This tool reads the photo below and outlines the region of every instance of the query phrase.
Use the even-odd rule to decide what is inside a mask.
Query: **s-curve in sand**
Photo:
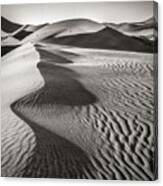
[[[154,110],[153,89],[153,55],[132,53],[132,56],[126,52],[106,51],[72,48],[67,49],[55,46],[54,48],[50,45],[39,45],[35,46],[28,44],[6,55],[4,64],[2,60],[2,107],[2,176],[47,177],[70,178],[121,179],[151,180],[154,179],[154,155],[155,151],[154,144],[154,119],[153,114]]]
[[[157,59],[157,44],[158,40],[157,31],[157,20],[154,16],[154,2],[137,2],[133,5],[128,2],[120,3],[121,2],[95,3],[67,3],[59,4],[2,5],[1,48],[2,53],[1,62],[1,160],[1,176],[7,177],[48,178],[118,180],[157,180]]]

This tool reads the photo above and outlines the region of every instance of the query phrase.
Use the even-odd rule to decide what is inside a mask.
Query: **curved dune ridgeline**
[[[2,59],[2,176],[34,177],[57,178],[76,178],[109,179],[154,180],[156,176],[156,167],[154,155],[155,151],[154,141],[155,139],[153,122],[154,124],[153,75],[153,59],[151,54],[133,53],[92,49],[85,49],[45,43],[35,45],[27,44],[17,48],[5,55]]]
[[[36,144],[36,139],[34,134],[32,130],[23,120],[13,113],[10,107],[11,104],[18,99],[32,91],[39,89],[43,85],[43,80],[39,72],[36,67],[36,66],[39,61],[39,54],[31,44],[24,45],[20,48],[16,49],[11,53],[6,55],[2,58],[2,62],[1,67],[2,68],[1,75],[1,80],[2,92],[1,90],[2,105],[1,122],[2,120],[1,133],[1,158],[2,162],[1,167],[2,168],[1,172],[2,176],[23,176],[26,165],[28,161],[30,161],[33,155]]]
[[[2,120],[3,124],[2,129],[2,176],[12,176],[39,177],[86,178],[85,169],[89,169],[90,160],[82,149],[71,142],[46,129],[46,127],[41,127],[14,109],[14,102],[20,98],[21,101],[25,100],[26,104],[35,106],[35,103],[40,105],[40,107],[44,107],[55,104],[64,105],[80,105],[89,104],[95,102],[96,100],[95,96],[88,91],[76,80],[77,74],[71,70],[66,69],[55,65],[55,56],[53,55],[54,64],[50,63],[46,60],[47,58],[41,58],[47,56],[41,49],[38,53],[32,45],[28,44],[15,50],[11,53],[5,56],[2,66],[3,71],[2,75],[3,85],[2,98],[5,100],[3,104]],[[60,63],[60,57],[62,61],[65,58],[56,56],[56,62]],[[29,102],[26,98],[25,93],[29,96]],[[96,173],[89,173],[95,178]],[[13,66],[17,69],[12,72]],[[13,85],[9,86],[8,81]],[[16,55],[20,53],[21,51],[21,55]],[[19,101],[15,103],[18,105]],[[13,105],[11,111],[11,104]],[[63,73],[62,77],[59,76]],[[38,60],[43,59],[43,61]],[[38,71],[39,68],[40,74]]]
[[[48,37],[52,36],[53,37],[57,37],[69,35],[73,35],[82,33],[86,33],[99,31],[99,30],[104,28],[105,26],[101,24],[91,20],[87,19],[69,19],[71,20],[60,21],[55,23],[49,24],[46,25],[37,30],[32,34],[28,36],[22,40],[22,43],[31,42],[32,42],[36,43],[45,39]]]

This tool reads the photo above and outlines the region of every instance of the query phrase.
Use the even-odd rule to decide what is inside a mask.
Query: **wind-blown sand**
[[[47,177],[70,178],[116,179],[154,180],[156,176],[155,172],[156,168],[154,156],[155,150],[154,140],[155,140],[154,132],[153,67],[153,54],[142,54],[123,52],[74,48],[67,47],[47,44],[39,45],[34,45],[28,44],[17,49],[4,56],[2,63],[2,97],[2,176]]]
[[[28,44],[17,49],[11,53],[6,55],[2,58],[2,62],[1,67],[2,67],[1,76],[1,86],[2,84],[1,99],[2,108],[1,119],[2,123],[1,130],[1,144],[2,176],[23,176],[23,170],[26,166],[26,162],[30,161],[36,144],[35,140],[35,136],[31,128],[20,118],[16,115],[12,111],[10,107],[11,103],[32,91],[37,90],[43,84],[43,80],[39,72],[36,67],[39,57],[39,55],[35,49],[31,44]]]

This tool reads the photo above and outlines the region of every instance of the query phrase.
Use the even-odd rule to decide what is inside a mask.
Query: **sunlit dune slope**
[[[29,42],[29,41],[33,42],[37,42],[42,40],[50,36],[60,37],[61,36],[69,35],[73,35],[81,33],[85,33],[94,32],[98,31],[105,27],[105,26],[90,20],[84,19],[75,19],[73,20],[68,20],[55,23],[51,24],[49,24],[43,27],[29,36],[22,40],[22,43]]]
[[[30,43],[26,45],[16,49],[2,58],[1,70],[1,102],[2,106],[1,119],[2,123],[1,128],[1,172],[2,176],[19,176],[17,177],[23,176],[26,167],[28,162],[30,162],[34,152],[36,144],[36,139],[34,134],[32,130],[22,119],[12,112],[10,107],[13,102],[27,94],[38,89],[42,86],[43,82],[42,78],[39,72],[36,67],[39,60],[39,56],[37,51],[35,49]]]
[[[132,51],[141,52],[153,52],[153,45],[152,45],[149,43],[144,43],[143,41],[136,38],[130,37],[123,34],[111,28],[105,28],[105,29],[98,31],[100,32],[93,33],[81,34],[70,36],[66,36],[58,38],[54,38],[52,37],[47,39],[46,41],[50,43],[67,45],[80,47],[87,48],[109,49],[120,50]]]

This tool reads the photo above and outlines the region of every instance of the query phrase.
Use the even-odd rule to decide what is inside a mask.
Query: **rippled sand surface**
[[[154,180],[156,176],[155,153],[154,98],[154,82],[153,55],[149,54],[133,53],[112,51],[70,48],[48,45],[28,45],[21,49],[21,55],[19,48],[4,56],[2,67],[2,77],[3,81],[2,88],[2,176],[76,178],[109,179]]]

